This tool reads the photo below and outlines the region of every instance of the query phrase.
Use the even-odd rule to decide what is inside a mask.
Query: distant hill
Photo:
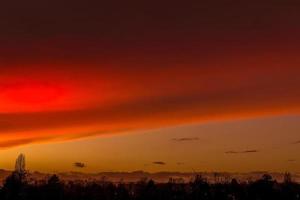
[[[171,177],[174,181],[182,182],[182,181],[186,182],[190,181],[196,174],[200,174],[204,177],[210,182],[220,182],[229,181],[234,178],[240,181],[253,181],[261,178],[263,174],[267,173],[271,175],[275,179],[279,182],[282,182],[283,180],[284,173],[253,172],[245,173],[237,173],[215,172],[198,172],[192,173],[170,172],[162,172],[152,173],[141,171],[136,171],[132,172],[109,172],[91,173],[71,172],[57,173],[61,180],[66,181],[73,181],[77,180],[84,181],[100,181],[123,182],[136,182],[142,179],[151,179],[157,182],[162,182],[160,183],[168,182]],[[34,172],[28,172],[28,179],[32,181],[43,181],[52,175],[48,173]],[[3,183],[6,177],[11,174],[11,171],[0,169],[0,183]],[[292,174],[293,181],[300,182],[300,174]]]

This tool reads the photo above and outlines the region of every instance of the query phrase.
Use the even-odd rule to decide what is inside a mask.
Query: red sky
[[[202,123],[214,120],[253,118],[264,116],[295,115],[300,114],[300,66],[300,28],[299,1],[280,1],[222,2],[206,3],[201,1],[181,2],[172,1],[158,2],[152,1],[147,3],[138,1],[113,3],[101,3],[97,1],[42,1],[29,0],[16,4],[12,2],[4,2],[0,9],[0,135],[0,147],[9,147],[42,141],[63,140],[88,136],[142,130],[194,123]]]

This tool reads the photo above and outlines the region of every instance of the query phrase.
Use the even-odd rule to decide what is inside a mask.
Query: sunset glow
[[[198,3],[184,7],[179,3],[172,2],[172,10],[167,3],[123,3],[116,8],[109,3],[100,3],[93,0],[87,8],[77,0],[67,6],[49,2],[46,7],[35,0],[21,2],[14,9],[16,13],[12,16],[1,5],[0,12],[0,24],[3,30],[0,34],[0,156],[0,169],[3,162],[6,169],[10,167],[7,160],[12,158],[14,149],[32,153],[34,169],[49,171],[49,167],[37,160],[43,151],[43,145],[48,153],[60,159],[73,148],[79,151],[80,141],[87,149],[90,143],[95,149],[95,140],[104,145],[106,151],[121,152],[124,147],[140,137],[143,145],[147,139],[144,133],[155,134],[153,141],[159,144],[160,136],[169,142],[172,138],[171,130],[180,130],[181,135],[176,132],[178,138],[186,138],[191,126],[191,138],[205,137],[218,137],[216,144],[220,150],[220,164],[213,159],[217,153],[200,139],[196,141],[202,144],[209,164],[202,169],[209,170],[214,164],[225,165],[227,170],[240,171],[239,166],[232,168],[224,157],[224,152],[247,152],[247,149],[256,149],[255,140],[270,140],[270,147],[279,141],[272,134],[281,135],[275,130],[286,130],[282,127],[273,128],[270,124],[290,117],[299,123],[284,122],[290,142],[300,140],[297,134],[300,129],[300,37],[299,14],[297,5],[280,3],[268,4],[253,2],[246,6],[237,3],[233,5],[220,2],[219,6],[209,3]],[[98,155],[107,162],[102,169],[111,167],[115,170],[136,170],[143,167],[150,153],[148,149],[129,157],[132,164],[122,164],[126,156],[106,157],[102,152]],[[192,143],[190,147],[172,147],[174,153],[170,152],[170,161],[176,163],[176,154],[181,158],[183,153],[176,148],[187,148],[196,157],[200,150],[191,151],[198,146]],[[237,134],[233,137],[223,129],[218,129],[219,135],[211,123],[226,127],[227,123],[234,123],[229,129]],[[100,160],[90,153],[86,155],[78,153],[82,158],[91,162],[95,158],[94,166],[99,166]],[[107,138],[123,138],[128,143],[115,147],[113,141],[105,142]],[[153,151],[157,157],[171,147],[164,143]],[[250,167],[242,166],[242,170],[260,170],[264,167],[258,162]],[[284,150],[280,155],[283,160],[289,160],[288,150]],[[171,166],[170,170],[187,171],[193,168],[182,168]],[[61,172],[67,168],[58,164],[52,168]],[[247,123],[252,123],[256,133],[251,133]],[[249,143],[243,143],[243,138],[236,137],[245,134]],[[227,144],[241,149],[225,149]],[[284,169],[280,163],[274,170]],[[244,149],[238,145],[237,140],[245,145]],[[6,7],[13,7],[12,3],[6,2]],[[300,170],[298,163],[292,170]],[[115,162],[120,164],[120,169],[114,166]],[[92,167],[89,171],[97,171],[96,167]],[[193,158],[187,161],[194,164]],[[40,151],[33,151],[36,147]],[[259,139],[258,132],[262,135]]]

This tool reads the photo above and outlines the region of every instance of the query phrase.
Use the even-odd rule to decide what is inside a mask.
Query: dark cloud
[[[257,150],[247,150],[245,151],[241,152],[243,153],[256,153],[260,151]]]
[[[172,140],[177,142],[181,142],[196,141],[200,139],[197,137],[185,137],[183,138],[173,138]]]
[[[300,144],[300,140],[297,141],[292,143],[293,144]]]
[[[256,150],[245,150],[243,151],[227,151],[224,153],[229,154],[242,154],[253,153],[257,153],[260,151]]]
[[[208,1],[191,1],[187,4],[180,1],[135,1],[114,3],[92,0],[86,3],[78,0],[67,0],[63,2],[55,0],[49,1],[28,0],[17,4],[12,1],[3,2],[0,7],[1,45],[0,50],[2,58],[21,60],[33,59],[35,62],[39,56],[41,60],[57,58],[66,58],[74,60],[87,60],[99,58],[106,60],[112,58],[119,61],[112,54],[124,55],[128,60],[130,52],[136,60],[138,54],[145,52],[150,52],[162,55],[171,54],[173,59],[186,58],[196,55],[198,59],[200,55],[224,49],[232,50],[232,46],[238,47],[238,44],[242,44],[243,48],[252,44],[256,44],[260,47],[266,42],[275,38],[275,41],[287,41],[283,34],[290,36],[293,43],[297,42],[297,37],[293,38],[291,34],[298,36],[298,30],[300,17],[298,13],[299,7],[299,2],[276,2],[272,1],[242,2],[229,3],[225,1],[212,2]],[[176,51],[179,56],[173,56]],[[287,30],[292,27],[293,32]],[[159,59],[160,62],[167,59]],[[272,36],[265,38],[268,34]]]
[[[154,163],[152,164],[159,165],[166,165],[166,163],[161,161],[155,161],[151,163]]]
[[[186,163],[182,162],[178,162],[175,164],[180,165],[184,165]]]
[[[290,162],[295,162],[297,160],[293,159],[290,159],[286,161]]]
[[[84,163],[80,162],[75,162],[74,165],[74,167],[81,168],[85,168],[86,166]]]
[[[63,34],[92,36],[95,35],[105,37],[110,36],[116,38],[120,37],[124,34],[127,38],[131,34],[138,35],[142,33],[146,34],[157,33],[160,29],[165,30],[198,30],[202,28],[203,32],[215,28],[229,30],[234,28],[239,29],[243,28],[247,30],[256,28],[269,27],[277,22],[278,26],[288,22],[293,25],[297,25],[299,17],[295,14],[299,5],[297,1],[288,3],[285,1],[264,1],[265,3],[258,1],[229,3],[225,1],[212,2],[208,1],[189,1],[189,3],[182,3],[182,1],[138,1],[136,0],[128,2],[118,1],[117,4],[108,1],[106,2],[94,0],[84,3],[78,0],[66,0],[63,2],[55,0],[49,1],[28,0],[28,1],[15,4],[10,1],[3,2],[0,9],[1,13],[0,23],[4,28],[1,34],[10,37],[22,36],[25,37],[45,37],[51,35],[59,35]],[[122,34],[116,34],[122,29]],[[175,31],[173,34],[181,34]]]

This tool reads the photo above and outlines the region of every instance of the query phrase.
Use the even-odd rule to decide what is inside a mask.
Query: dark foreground
[[[26,175],[14,173],[6,179],[3,186],[0,190],[0,200],[293,200],[300,199],[300,185],[292,181],[289,174],[285,174],[285,179],[283,183],[279,183],[273,180],[271,176],[266,174],[259,180],[252,182],[244,183],[240,183],[234,179],[228,182],[209,184],[202,176],[197,176],[187,184],[176,180],[171,179],[168,183],[156,183],[151,180],[143,180],[136,183],[123,183],[115,184],[105,181],[77,181],[63,182],[55,175],[42,182],[37,182],[33,180],[27,180]]]

